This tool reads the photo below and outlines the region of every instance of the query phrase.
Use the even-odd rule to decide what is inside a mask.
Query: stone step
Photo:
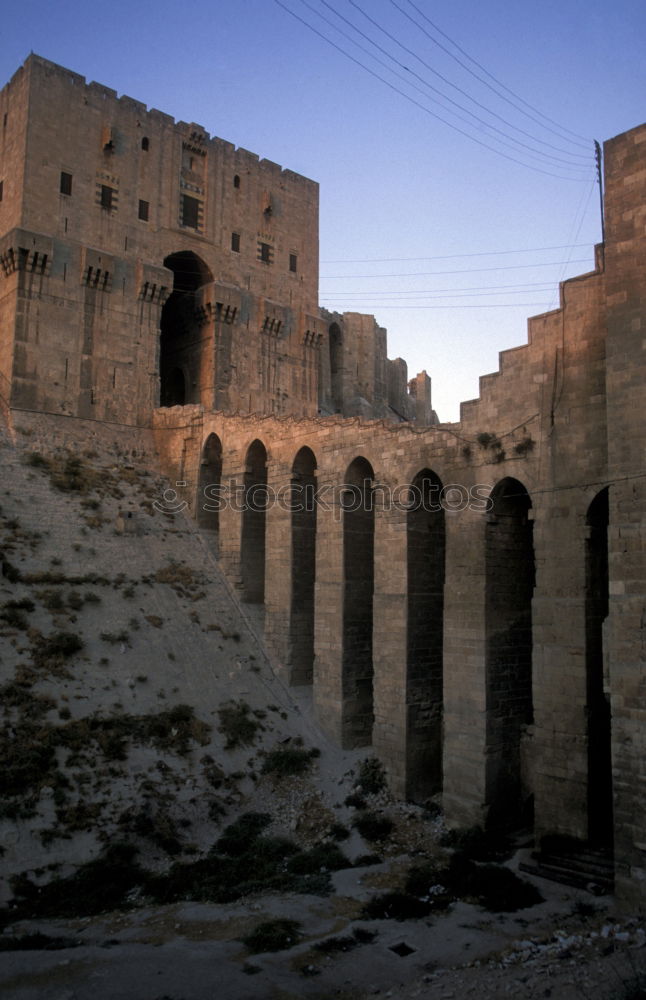
[[[591,892],[596,895],[612,894],[614,887],[614,867],[612,861],[605,852],[584,849],[579,853],[563,854],[534,852],[531,862],[521,862],[519,867],[522,871]]]

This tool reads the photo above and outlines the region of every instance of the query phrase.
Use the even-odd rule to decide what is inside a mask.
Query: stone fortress
[[[426,372],[407,383],[406,364],[386,356],[386,334],[370,315],[326,313],[318,307],[318,189],[315,183],[180,121],[32,55],[0,93],[0,400],[5,418],[58,440],[104,432],[156,450],[162,468],[218,552],[222,568],[260,624],[276,669],[292,685],[310,685],[319,724],[343,746],[374,746],[397,793],[420,803],[437,796],[450,826],[486,825],[575,838],[592,857],[613,865],[617,894],[627,902],[646,899],[646,274],[646,125],[605,143],[605,237],[592,272],[561,283],[559,309],[529,319],[527,345],[501,353],[499,371],[482,377],[479,398],[462,404],[460,423],[438,424]],[[250,492],[271,502],[240,503]],[[424,502],[406,505],[412,486]],[[288,502],[318,492],[317,503]]]

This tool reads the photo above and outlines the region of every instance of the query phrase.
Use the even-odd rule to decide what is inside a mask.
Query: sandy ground
[[[397,868],[398,858],[373,868],[343,870],[334,875],[335,893],[328,897],[289,895],[251,898],[224,906],[190,903],[140,909],[77,920],[31,921],[9,928],[12,935],[41,932],[70,939],[74,946],[63,950],[11,951],[0,954],[0,989],[7,1000],[282,1000],[289,998],[361,998],[375,996],[402,998],[520,997],[583,1000],[630,997],[629,988],[641,973],[646,984],[646,933],[643,920],[614,914],[612,898],[601,899],[539,879],[534,880],[546,899],[542,904],[510,914],[492,914],[467,902],[457,902],[444,914],[416,921],[365,920],[359,917],[360,906]],[[294,947],[276,953],[250,954],[240,939],[262,921],[274,916],[299,920],[303,937]],[[315,946],[333,937],[349,939],[356,927],[375,933],[375,940],[346,951],[323,952]]]

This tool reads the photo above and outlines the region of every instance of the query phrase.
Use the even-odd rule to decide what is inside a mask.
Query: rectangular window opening
[[[181,224],[189,228],[198,229],[199,219],[199,201],[191,196],[183,195],[181,206]]]
[[[60,193],[64,195],[71,196],[72,192],[72,174],[68,173],[64,171],[61,171],[60,178]]]
[[[297,273],[297,255],[294,253],[290,253],[289,258],[289,268],[290,272]]]
[[[240,253],[240,234],[233,232],[231,236],[231,249],[233,252]]]
[[[272,249],[270,245],[266,243],[259,242],[258,247],[258,259],[266,263],[271,263],[272,255]]]
[[[144,200],[139,200],[138,216],[139,220],[148,221],[149,217],[149,203]]]
[[[110,187],[106,185],[101,185],[101,194],[100,203],[102,208],[107,211],[112,211],[114,200],[114,190]]]
[[[0,202],[2,202],[3,198],[3,183],[4,183],[1,179],[0,182]]]

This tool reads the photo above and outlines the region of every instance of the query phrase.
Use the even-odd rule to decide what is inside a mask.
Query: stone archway
[[[316,540],[317,514],[315,493],[316,489],[316,457],[309,447],[302,447],[297,453],[292,466],[291,555],[291,595],[289,652],[291,684],[311,684],[313,679]]]
[[[423,469],[414,479],[410,493],[410,504],[406,517],[407,541],[407,671],[406,694],[407,730],[406,743],[406,796],[415,801],[423,801],[442,789],[443,668],[443,625],[445,558],[445,514],[440,502],[442,487],[440,479],[430,469]]]
[[[343,612],[342,635],[342,668],[343,710],[342,737],[344,747],[348,748],[371,745],[374,719],[373,676],[374,515],[372,491],[374,472],[369,462],[364,457],[357,457],[346,470],[342,499],[343,519]]]
[[[241,567],[243,600],[249,603],[264,604],[265,590],[265,547],[267,496],[267,452],[261,441],[256,438],[248,448],[245,461],[244,486],[244,507],[242,521],[241,556]]]
[[[159,370],[160,378],[160,406],[183,405],[198,402],[208,402],[203,397],[203,390],[214,382],[213,351],[209,349],[209,338],[204,336],[202,315],[199,309],[202,297],[200,289],[213,281],[213,275],[205,263],[192,251],[182,251],[170,255],[164,259],[164,266],[173,272],[173,290],[161,309]]]
[[[611,847],[613,840],[613,792],[611,750],[611,707],[604,680],[604,625],[609,609],[608,532],[609,510],[609,491],[607,487],[594,498],[587,511],[586,568],[586,680],[588,767],[587,793],[588,801],[588,840],[598,847]]]
[[[485,614],[486,640],[486,803],[489,826],[512,828],[533,824],[533,794],[524,772],[522,754],[524,732],[533,719],[532,674],[532,598],[535,581],[533,522],[530,514],[532,503],[525,487],[516,479],[506,478],[497,484],[491,495],[493,505],[486,527],[486,591]]]
[[[215,532],[219,532],[219,514],[221,501],[218,492],[221,485],[222,467],[222,442],[217,434],[211,433],[204,444],[200,463],[196,503],[196,518],[198,526],[207,530]]]

